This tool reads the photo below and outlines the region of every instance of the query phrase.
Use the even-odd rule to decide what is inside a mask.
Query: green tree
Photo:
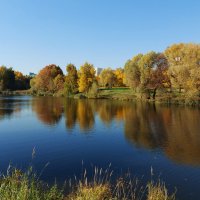
[[[0,69],[0,90],[13,90],[15,86],[15,76],[14,72],[12,68],[8,68],[4,66],[1,66]]]

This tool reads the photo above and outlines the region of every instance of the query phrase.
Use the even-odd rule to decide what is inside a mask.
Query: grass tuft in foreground
[[[52,186],[50,186],[40,181],[31,168],[27,172],[23,173],[17,169],[9,167],[6,175],[0,175],[0,194],[1,200],[144,200],[175,200],[175,194],[170,195],[167,190],[165,186],[162,182],[155,183],[151,181],[148,185],[143,187],[139,185],[139,181],[131,179],[130,174],[125,175],[125,176],[118,179],[114,182],[110,181],[113,173],[110,169],[105,170],[99,169],[95,167],[94,174],[90,180],[88,180],[87,172],[85,170],[82,177],[79,181],[75,176],[74,181],[69,181],[69,187],[61,189],[58,187],[56,183]],[[64,195],[64,191],[68,191],[68,195]]]
[[[37,176],[33,173],[32,172],[32,168],[29,169],[26,173],[22,173],[20,170],[13,168],[9,168],[6,175],[1,175],[0,180],[0,199],[3,200],[60,200],[64,199],[63,190],[58,189],[57,185],[55,184],[51,187],[46,184],[45,184],[38,180]]]
[[[150,182],[147,186],[147,191],[148,189],[147,196],[147,200],[175,200],[175,194],[171,194],[171,195],[169,194],[167,189],[164,183],[159,182],[157,183]]]

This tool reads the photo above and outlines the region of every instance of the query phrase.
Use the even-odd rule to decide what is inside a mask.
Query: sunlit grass
[[[169,193],[164,183],[163,183],[159,181],[158,183],[150,182],[147,186],[148,191],[147,194],[147,200],[175,200],[175,193],[173,194],[169,194]]]
[[[132,179],[129,173],[116,179],[116,181],[112,181],[113,171],[109,168],[105,170],[94,167],[92,178],[88,178],[87,171],[84,171],[81,178],[79,179],[75,176],[73,180],[69,180],[67,185],[61,189],[57,186],[56,182],[52,187],[46,184],[39,180],[38,176],[34,173],[31,167],[24,173],[16,168],[9,167],[6,175],[1,175],[0,180],[0,199],[3,200],[105,200],[149,200],[175,200],[175,194],[170,194],[165,186],[166,185],[159,180],[156,184],[152,181],[143,187],[138,179]],[[67,190],[67,194],[65,193]]]
[[[6,175],[1,175],[0,180],[0,199],[3,200],[62,200],[64,199],[63,190],[58,189],[56,182],[52,187],[51,185],[51,187],[46,184],[45,184],[38,180],[37,175],[32,172],[32,168],[30,168],[24,173],[17,169],[9,167]]]

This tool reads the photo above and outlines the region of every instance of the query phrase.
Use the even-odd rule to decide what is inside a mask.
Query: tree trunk
[[[156,87],[153,91],[153,99],[155,100],[157,88]]]

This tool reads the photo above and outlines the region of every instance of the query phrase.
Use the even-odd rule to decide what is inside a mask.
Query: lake
[[[10,163],[18,168],[26,169],[29,165],[33,165],[36,171],[41,173],[41,179],[52,184],[56,177],[57,182],[62,182],[70,178],[81,175],[82,169],[85,168],[89,171],[96,166],[106,169],[110,163],[115,175],[123,174],[129,171],[135,176],[145,183],[152,178],[155,179],[159,178],[165,182],[167,187],[172,191],[177,187],[177,195],[178,199],[199,199],[200,191],[200,109],[196,108],[180,106],[167,106],[112,100],[79,100],[51,97],[42,97],[17,96],[13,97],[0,97],[0,171],[5,173]],[[35,158],[32,159],[33,148],[35,151]],[[153,176],[151,173],[151,167],[153,170]]]

